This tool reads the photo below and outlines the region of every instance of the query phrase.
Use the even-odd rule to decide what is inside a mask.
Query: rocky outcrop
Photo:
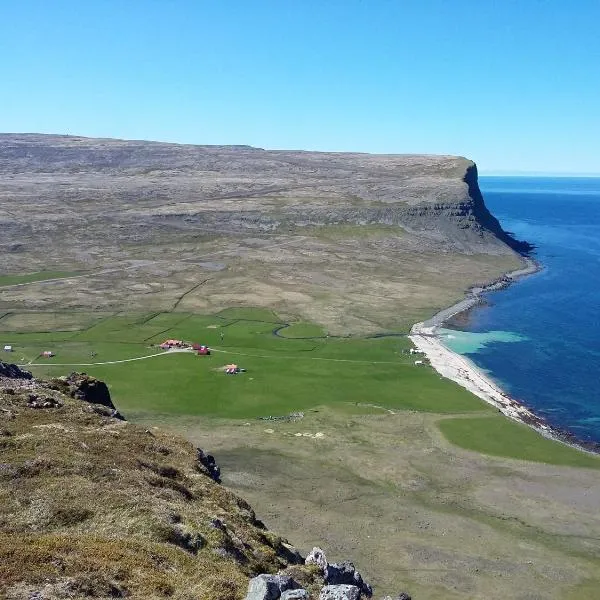
[[[215,482],[219,483],[221,482],[220,475],[220,468],[217,464],[214,457],[210,454],[206,454],[202,449],[198,448],[197,451],[197,461],[198,469],[206,474],[214,480]]]
[[[323,587],[319,596],[319,600],[359,600],[361,595],[358,587],[351,585],[341,584],[343,585],[328,585]]]
[[[357,587],[367,598],[372,596],[372,588],[368,583],[364,582],[362,577],[353,564],[347,561],[337,564],[330,564],[325,568],[324,577],[327,584],[332,585],[348,585]]]
[[[262,574],[250,580],[247,594],[244,600],[280,600],[282,594],[288,591],[299,589],[300,587],[291,577],[280,575],[274,575]]]
[[[270,232],[311,225],[354,224],[399,225],[429,240],[459,251],[501,253],[510,248],[524,253],[531,248],[528,244],[514,240],[487,210],[479,189],[475,163],[462,157],[425,155],[383,155],[265,150],[246,146],[193,146],[140,141],[106,140],[65,136],[26,134],[0,134],[0,174],[8,174],[0,189],[5,195],[11,195],[11,186],[18,185],[20,195],[30,189],[47,204],[51,219],[54,211],[62,211],[63,201],[78,197],[83,189],[87,200],[83,207],[93,207],[87,219],[95,223],[100,213],[110,219],[117,216],[122,236],[128,231],[137,239],[141,223],[150,232],[173,226],[179,231],[206,228],[222,232],[259,231]],[[37,227],[19,233],[20,220],[6,217],[2,226],[14,228],[13,240],[22,236],[34,243]],[[86,237],[102,235],[104,228],[86,233]],[[148,176],[161,175],[149,185]],[[47,182],[50,173],[54,183]]]
[[[124,417],[118,411],[113,403],[107,386],[104,382],[97,379],[84,373],[73,372],[67,376],[52,380],[47,384],[52,388],[64,393],[68,393],[71,397],[88,403],[92,405],[92,410],[100,415],[124,420]]]
[[[33,375],[30,372],[22,370],[17,365],[6,363],[0,360],[0,377],[3,377],[11,379],[16,379],[31,380]]]
[[[69,391],[71,396],[83,401],[104,406],[111,409],[115,409],[107,385],[103,382],[84,373],[73,372],[65,378],[65,382],[69,387]]]
[[[316,565],[320,570],[324,574],[327,568],[328,564],[326,556],[323,550],[318,547],[314,547],[311,551],[307,556],[305,560],[305,564],[310,565]]]

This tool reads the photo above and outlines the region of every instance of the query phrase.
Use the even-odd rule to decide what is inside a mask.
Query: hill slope
[[[516,252],[528,251],[529,245],[512,240],[486,208],[477,184],[476,165],[464,158],[448,156],[396,155],[271,151],[248,147],[200,146],[28,134],[0,134],[0,223],[6,234],[0,242],[5,257],[5,274],[50,271],[82,275],[76,288],[60,282],[31,284],[25,293],[17,288],[2,294],[2,308],[12,309],[24,301],[29,308],[119,308],[126,293],[136,310],[209,310],[238,304],[267,306],[321,323],[336,331],[377,329],[397,325],[399,304],[405,309],[404,323],[457,299],[470,284],[492,278],[518,265]]]
[[[0,465],[0,597],[16,598],[159,597],[204,600],[237,600],[245,596],[250,576],[281,571],[291,574],[309,588],[321,586],[315,569],[304,566],[300,555],[287,542],[265,528],[247,503],[215,482],[220,473],[212,458],[182,439],[160,432],[157,428],[145,429],[125,422],[113,408],[106,385],[92,378],[77,374],[47,382],[31,379],[29,374],[0,361],[0,445],[2,461]]]

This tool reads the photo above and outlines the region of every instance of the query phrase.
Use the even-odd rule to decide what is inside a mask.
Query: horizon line
[[[497,177],[524,177],[569,178],[600,178],[600,173],[586,172],[567,172],[523,171],[497,170],[479,170],[479,176],[486,177],[496,176]]]

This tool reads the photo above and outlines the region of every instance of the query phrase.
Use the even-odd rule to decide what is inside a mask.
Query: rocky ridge
[[[183,230],[206,228],[230,232],[286,232],[289,228],[340,224],[400,226],[422,237],[434,247],[441,243],[458,251],[504,253],[510,248],[524,253],[532,247],[507,235],[485,206],[479,190],[475,163],[462,157],[425,155],[374,155],[370,154],[267,150],[245,146],[208,146],[32,134],[0,134],[0,172],[4,176],[0,189],[5,195],[36,198],[35,203],[45,203],[44,226],[12,219],[9,213],[2,217],[3,226],[11,232],[13,251],[21,251],[56,221],[108,220],[122,231],[141,224],[155,228],[174,227]],[[78,215],[71,215],[64,208],[78,208]],[[137,236],[145,233],[135,228]]]
[[[351,562],[329,564],[323,551],[316,547],[305,559],[288,541],[267,530],[249,505],[219,484],[220,470],[213,456],[155,428],[144,429],[126,422],[115,408],[106,384],[80,372],[47,381],[37,380],[17,366],[0,362],[0,596],[9,599],[43,599],[110,597],[160,597],[190,600],[355,600],[372,597],[372,590]]]

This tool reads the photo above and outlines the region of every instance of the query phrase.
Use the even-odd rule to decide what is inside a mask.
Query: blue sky
[[[600,0],[443,0],[152,0],[18,1],[0,0],[0,131],[30,131],[215,144],[249,144],[262,147],[371,152],[460,154],[475,159],[483,172],[561,172],[600,173]]]

